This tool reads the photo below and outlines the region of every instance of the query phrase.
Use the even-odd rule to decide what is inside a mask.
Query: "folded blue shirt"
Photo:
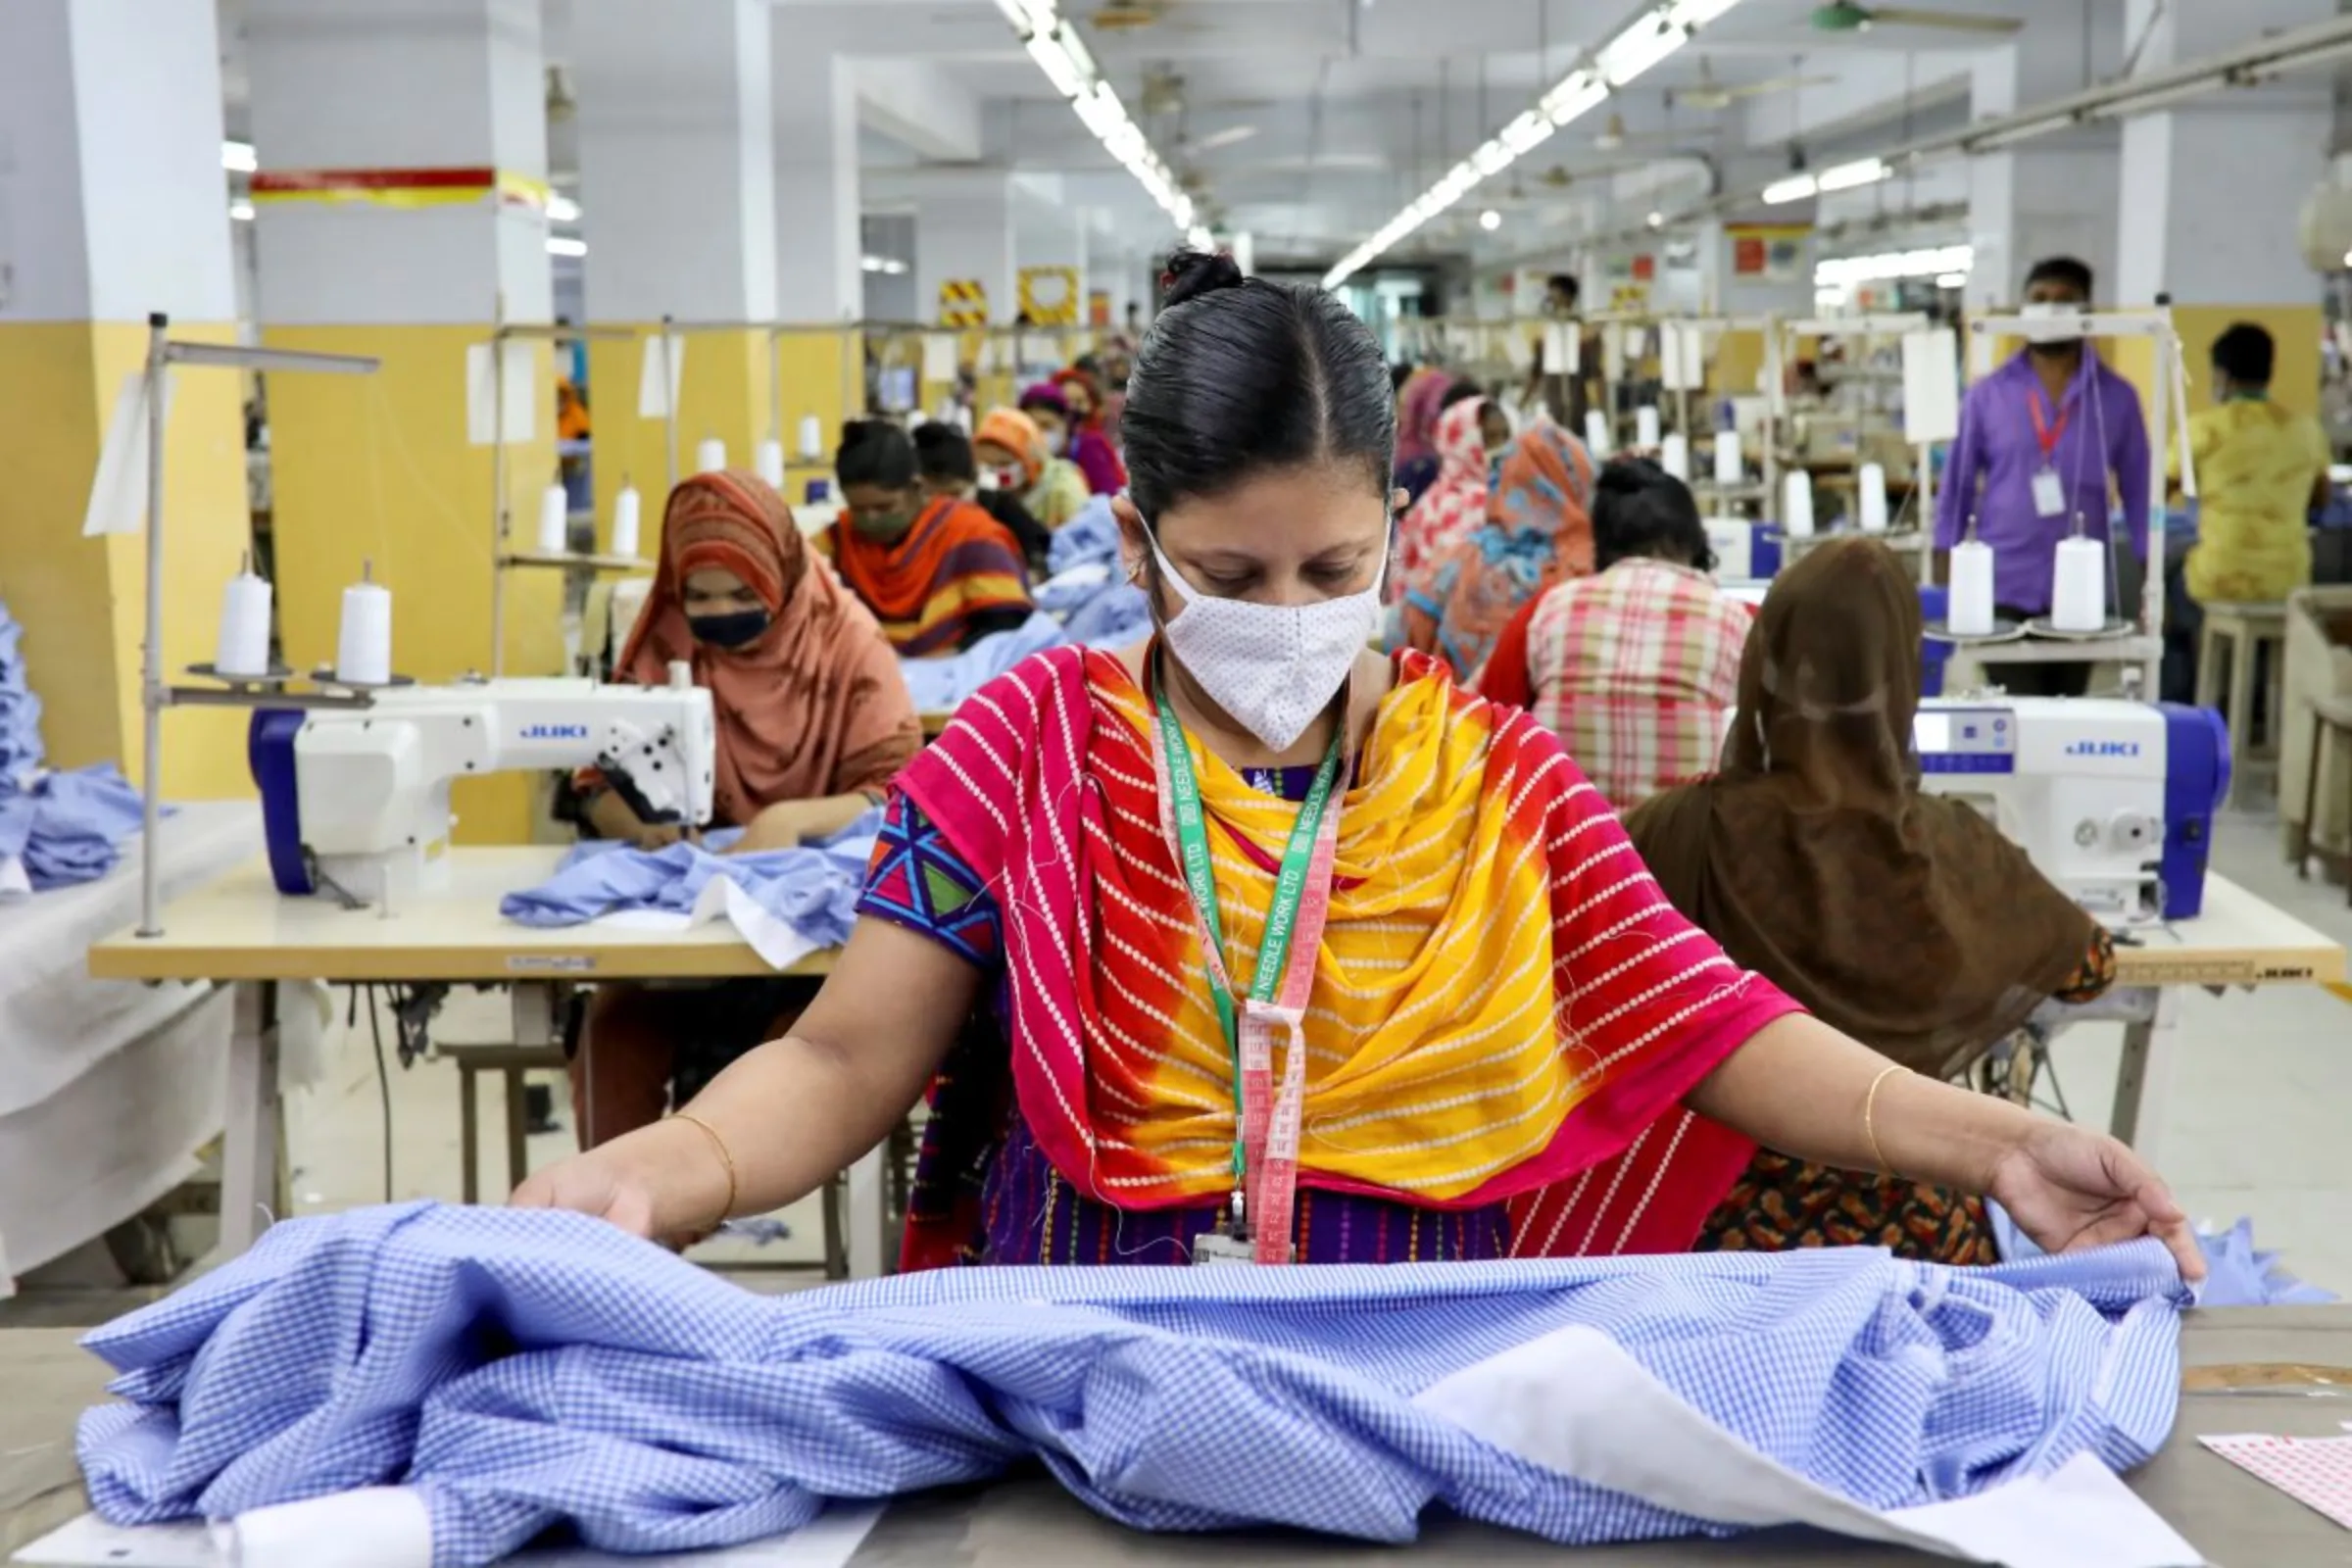
[[[919,711],[952,710],[973,693],[1034,653],[1064,645],[1069,639],[1054,616],[1041,612],[1032,614],[1020,627],[984,636],[963,652],[941,659],[903,659],[900,667]]]
[[[1119,557],[1119,530],[1108,497],[1100,496],[1092,498],[1076,516],[1053,534],[1049,548],[1048,566],[1050,575],[1058,575],[1081,564],[1098,563],[1115,566]]]
[[[1271,1524],[1385,1542],[1409,1541],[1430,1506],[1569,1544],[1696,1534],[1704,1523],[1516,1456],[1414,1400],[1443,1378],[1572,1325],[1598,1331],[1680,1399],[1776,1460],[1864,1505],[1882,1509],[1969,1494],[2092,1454],[2119,1471],[2147,1460],[2169,1433],[2178,1400],[2179,1278],[2157,1243],[1985,1271],[1902,1263],[1874,1249],[1400,1266],[945,1270],[773,1298],[752,1295],[602,1222],[563,1212],[407,1204],[278,1223],[244,1256],[84,1341],[117,1370],[120,1403],[84,1414],[77,1445],[93,1507],[119,1525],[216,1517],[379,1484],[417,1489],[442,1568],[490,1563],[565,1521],[598,1549],[645,1553],[737,1544],[803,1525],[830,1498],[876,1498],[995,1477],[1032,1458],[1097,1510],[1138,1528],[1190,1531]]]

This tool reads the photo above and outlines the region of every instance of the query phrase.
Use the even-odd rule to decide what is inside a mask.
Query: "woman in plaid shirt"
[[[1714,563],[1694,500],[1686,485],[1647,460],[1628,459],[1609,464],[1598,476],[1593,514],[1596,575],[1558,583],[1530,604],[1502,634],[1479,683],[1483,696],[1529,710],[1553,732],[1603,797],[1622,811],[1674,785],[1714,770],[1726,715],[1736,703],[1740,658],[1753,616],[1746,606],[1720,593],[1708,574]]]

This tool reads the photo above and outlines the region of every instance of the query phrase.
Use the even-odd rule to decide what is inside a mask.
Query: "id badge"
[[[1197,1266],[1223,1265],[1252,1265],[1256,1262],[1254,1244],[1250,1239],[1234,1237],[1220,1228],[1206,1232],[1196,1238],[1193,1244],[1191,1262]]]
[[[2032,482],[2032,491],[2036,514],[2040,517],[2055,517],[2065,514],[2066,501],[2063,483],[2055,469],[2045,467],[2034,475]]]

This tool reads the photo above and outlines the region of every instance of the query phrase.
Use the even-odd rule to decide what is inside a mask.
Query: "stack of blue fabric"
[[[1042,607],[1019,628],[983,637],[961,653],[946,658],[901,660],[901,670],[918,710],[927,712],[952,710],[983,686],[1033,654],[1070,641],[1061,623]]]
[[[713,833],[699,843],[677,843],[656,853],[606,840],[580,844],[564,859],[554,877],[537,887],[509,895],[500,903],[503,917],[533,928],[566,928],[625,909],[684,914],[694,909],[708,885],[720,878],[735,882],[768,915],[822,949],[842,947],[856,919],[856,906],[882,818],[877,808],[819,844],[742,855],[724,853],[742,835],[738,832]]]
[[[1866,1249],[1391,1267],[963,1269],[891,1278],[783,1297],[758,1297],[598,1221],[569,1213],[406,1204],[281,1222],[243,1257],[84,1342],[119,1371],[119,1403],[84,1415],[77,1444],[93,1507],[118,1525],[217,1518],[364,1487],[413,1488],[442,1568],[490,1563],[562,1525],[602,1550],[652,1554],[742,1544],[804,1525],[831,1498],[876,1498],[995,1477],[1035,1458],[1089,1506],[1136,1528],[1184,1532],[1273,1524],[1382,1542],[1408,1542],[1431,1507],[1570,1544],[1724,1532],[1724,1527],[1527,1459],[1430,1406],[1432,1387],[1513,1349],[1569,1334],[1602,1336],[1676,1400],[1790,1470],[1871,1509],[1918,1505],[2053,1472],[2086,1454],[2119,1471],[2145,1461],[2169,1435],[2179,1397],[2179,1277],[2157,1243],[1994,1270],[1937,1269]]]
[[[1069,641],[1087,647],[1114,647],[1138,641],[1151,629],[1146,597],[1120,571],[1120,536],[1109,498],[1096,496],[1076,517],[1053,535],[1048,566],[1053,575],[1037,592],[1038,607],[1061,618]]]
[[[141,829],[142,800],[113,763],[60,773],[45,771],[45,750],[40,731],[41,703],[28,687],[21,649],[23,628],[0,604],[0,894],[45,891],[103,878],[119,861],[122,845]]]

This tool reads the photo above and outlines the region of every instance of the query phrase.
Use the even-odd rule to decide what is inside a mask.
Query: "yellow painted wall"
[[[11,389],[0,436],[0,594],[23,626],[28,682],[45,704],[43,730],[52,761],[65,768],[112,760],[136,781],[143,766],[140,687],[143,639],[145,549],[142,537],[82,538],[80,529],[106,427],[124,377],[143,365],[148,333],[143,323],[39,322],[0,325],[0,388]],[[165,654],[168,679],[212,656],[222,587],[251,544],[243,445],[241,377],[225,370],[183,370],[176,375],[166,434]],[[222,710],[167,712],[164,730],[164,794],[172,800],[236,799],[252,793],[244,753],[245,713]],[[190,322],[172,328],[182,340],[233,342],[232,324]]]
[[[600,548],[608,545],[614,500],[623,485],[634,483],[644,500],[640,551],[650,557],[658,544],[659,522],[666,498],[667,466],[665,421],[638,416],[638,397],[646,355],[659,352],[660,323],[632,323],[635,339],[590,341],[590,381],[594,396],[592,447]],[[766,331],[684,333],[685,352],[679,391],[678,463],[681,477],[694,471],[697,443],[713,435],[725,443],[730,466],[752,468],[757,443],[775,431]],[[781,433],[789,454],[798,436],[788,418]]]
[[[490,668],[493,552],[492,452],[467,441],[466,346],[487,339],[488,325],[270,327],[265,336],[270,347],[377,356],[383,368],[371,376],[277,376],[270,378],[277,593],[288,662],[303,669],[333,662],[343,588],[360,579],[364,562],[394,595],[394,669],[424,682],[444,681]],[[508,573],[505,671],[511,675],[554,675],[564,668],[561,573],[529,570]],[[538,498],[555,473],[552,367],[546,345],[533,345],[534,379],[540,388],[533,440],[509,445],[511,538],[527,549],[535,530]],[[456,799],[461,843],[525,843],[533,837],[537,779],[511,772],[459,783]]]
[[[1718,396],[1751,396],[1756,394],[1759,376],[1765,363],[1765,334],[1759,329],[1732,329],[1717,337],[1707,389]]]

